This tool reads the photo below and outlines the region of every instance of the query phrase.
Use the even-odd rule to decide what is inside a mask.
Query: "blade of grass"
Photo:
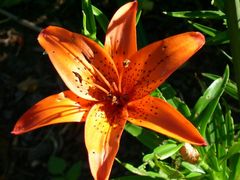
[[[96,40],[96,33],[97,35],[96,30],[97,32],[96,27],[95,18],[94,18],[91,2],[91,0],[83,0],[82,3],[83,19],[83,34],[89,37],[94,40]]]
[[[162,12],[165,14],[173,17],[184,18],[192,18],[197,19],[195,18],[208,19],[223,19],[225,18],[225,14],[223,12],[219,11],[206,10],[202,10],[200,11],[186,11],[170,12]]]
[[[108,19],[103,12],[96,7],[92,5],[92,11],[94,15],[95,16],[98,23],[104,32],[105,33],[106,33],[108,24],[109,24],[109,20]]]
[[[206,136],[206,131],[207,125],[210,121],[217,105],[221,96],[223,93],[226,86],[226,84],[229,78],[229,67],[227,66],[226,68],[222,79],[220,79],[220,85],[219,83],[218,88],[215,93],[213,88],[210,89],[215,96],[213,99],[209,100],[209,97],[207,96],[211,95],[210,91],[209,91],[206,93],[199,99],[194,108],[195,112],[193,118],[198,124],[200,128],[200,132],[205,138]],[[214,82],[218,80],[218,79],[214,81]]]
[[[225,92],[235,99],[238,100],[238,95],[236,83],[232,81],[229,79],[226,85]],[[220,76],[208,73],[202,73],[203,76],[213,80],[215,80],[219,78],[220,78]]]

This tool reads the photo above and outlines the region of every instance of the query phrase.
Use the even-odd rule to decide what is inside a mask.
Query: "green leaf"
[[[173,102],[175,107],[186,117],[187,117],[187,118],[191,116],[191,112],[188,106],[186,106],[188,105],[184,103],[180,98],[175,97],[172,99],[172,103]]]
[[[207,26],[197,23],[191,22],[193,21],[188,21],[192,26],[204,33],[212,37],[216,36],[216,35],[218,32],[219,31],[211,27]]]
[[[152,171],[146,171],[142,169],[139,169],[128,163],[124,163],[119,160],[116,158],[116,161],[126,168],[126,169],[135,174],[142,176],[146,176],[154,178],[161,177],[160,174]]]
[[[95,19],[93,13],[91,2],[91,0],[83,0],[82,3],[83,20],[83,33],[84,35],[89,37],[94,40],[96,40],[96,26]]]
[[[228,104],[225,101],[224,105],[226,110],[225,118],[227,130],[227,142],[228,146],[232,146],[232,145],[234,142],[234,122],[233,118],[231,114],[231,110]]]
[[[204,174],[205,174],[205,172],[202,168],[197,165],[196,165],[183,161],[182,164],[182,166],[189,170],[191,172],[199,173]]]
[[[218,145],[225,147],[227,146],[227,131],[226,122],[223,115],[222,108],[219,102],[218,105],[217,105],[213,115],[214,130],[215,136],[215,141],[212,143],[216,143],[218,147]],[[220,147],[218,148],[218,153],[220,153]],[[222,155],[218,156],[219,157]]]
[[[224,91],[229,78],[229,67],[227,66],[224,73],[223,78],[220,78],[214,81],[204,93],[202,97],[201,96],[194,107],[194,114],[193,119],[197,120],[198,124],[200,128],[200,133],[204,136],[206,136],[206,131],[207,125],[210,121],[220,98]]]
[[[151,149],[153,149],[159,145],[164,140],[158,134],[154,132],[143,128],[132,124],[131,123],[127,123],[125,126],[125,130],[130,134],[135,137],[143,144],[147,147]]]
[[[182,18],[190,18],[195,19],[199,18],[204,19],[222,19],[226,18],[226,15],[221,11],[204,10],[200,11],[186,11],[170,12],[162,12],[165,14],[173,17]]]
[[[151,96],[159,98],[166,100],[163,96],[161,91],[157,88],[157,89],[152,92],[151,95]]]
[[[235,99],[238,100],[238,96],[236,83],[231,80],[228,80],[227,84],[226,85],[225,92]],[[213,80],[215,80],[220,77],[220,76],[208,73],[202,73],[203,76]]]
[[[167,83],[163,83],[165,84],[162,84],[159,88],[166,100],[167,98],[167,100],[170,99],[171,99],[176,96],[176,92],[173,87],[169,84]]]
[[[180,145],[174,144],[166,144],[162,145],[154,149],[154,153],[157,158],[161,160],[167,159],[169,157],[173,155],[179,151],[179,149],[184,145],[182,144],[178,144]]]
[[[201,173],[195,172],[191,172],[193,173],[190,173],[184,177],[187,179],[191,179],[189,178],[193,179],[197,179],[196,178],[198,179],[202,176],[204,175]],[[200,177],[199,178],[199,176],[200,176]],[[202,177],[202,179],[203,179],[203,178]]]
[[[126,176],[114,178],[110,179],[113,180],[157,180],[161,178],[154,178],[143,176],[138,176],[134,175],[136,176],[132,175],[134,176]]]
[[[103,12],[96,7],[92,5],[92,11],[94,15],[95,16],[98,23],[104,32],[105,33],[106,33],[109,22],[108,18],[107,18]]]
[[[157,161],[155,162],[156,164],[160,169],[160,170],[168,176],[168,178],[172,179],[183,178],[184,176],[181,172],[169,166],[164,162],[160,161]]]
[[[214,99],[219,95],[223,88],[223,80],[222,78],[218,78],[206,89],[204,93],[198,100],[193,109],[193,113],[192,114],[194,119],[198,118],[199,116],[213,100]]]
[[[80,161],[72,165],[68,171],[66,173],[66,179],[69,180],[78,180],[81,174],[81,163]]]
[[[66,167],[66,163],[64,159],[54,156],[51,156],[48,162],[48,170],[51,174],[58,175],[63,174],[64,171]]]
[[[225,1],[223,0],[212,0],[211,3],[212,4],[222,11],[226,10],[225,9]]]
[[[240,154],[240,142],[233,144],[230,148],[227,153],[222,159],[221,161],[223,161],[221,162],[225,161],[231,157],[236,154]]]
[[[240,173],[239,175],[240,163],[240,154],[235,154],[231,159],[230,170],[231,168],[229,180],[230,179],[236,180],[239,179]]]
[[[214,37],[206,38],[206,41],[207,45],[213,45],[226,44],[230,42],[229,38],[228,33],[227,31],[222,31],[224,32],[218,32]]]
[[[219,160],[216,155],[216,147],[214,143],[213,145],[211,145],[205,155],[205,159],[207,163],[211,168],[212,169],[216,171],[221,171],[220,163]]]

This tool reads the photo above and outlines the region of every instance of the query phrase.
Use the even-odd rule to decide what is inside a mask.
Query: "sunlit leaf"
[[[238,96],[236,83],[229,79],[226,85],[225,92],[235,99],[238,100]],[[206,73],[202,73],[202,75],[210,79],[215,80],[221,76],[219,76],[214,74]]]
[[[173,17],[184,18],[192,18],[197,19],[195,18],[208,19],[222,19],[226,18],[225,14],[221,11],[204,10],[200,10],[202,11],[186,11],[170,12],[162,12],[165,14]]]
[[[108,24],[109,24],[109,21],[105,15],[101,10],[96,7],[92,5],[92,11],[94,15],[95,16],[97,21],[104,32],[105,33],[106,33]]]
[[[151,149],[153,149],[159,145],[162,142],[163,138],[156,133],[154,132],[143,128],[132,124],[131,123],[127,123],[125,126],[125,130],[133,136],[137,138],[140,142],[146,146]],[[151,138],[151,142],[150,140]]]

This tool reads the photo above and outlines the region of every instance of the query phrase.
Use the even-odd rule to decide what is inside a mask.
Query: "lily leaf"
[[[240,154],[240,142],[233,144],[233,146],[231,146],[227,153],[222,159],[221,161],[223,161],[221,162],[225,161],[231,157],[236,154]]]
[[[191,25],[200,31],[212,37],[206,37],[206,42],[208,45],[212,45],[225,44],[230,42],[229,38],[228,33],[227,31],[220,31],[208,26],[203,25],[198,23],[195,23],[191,21],[188,21]]]
[[[204,10],[200,10],[202,11],[186,11],[170,12],[162,12],[165,14],[173,17],[182,18],[191,18],[198,19],[196,18],[205,19],[222,19],[226,18],[226,15],[221,11]]]
[[[130,134],[135,137],[143,144],[147,147],[151,149],[153,149],[159,145],[161,143],[162,143],[163,138],[156,133],[154,132],[143,128],[132,124],[131,123],[127,123],[125,126],[125,130]],[[151,138],[151,142],[150,140]]]
[[[212,83],[207,89],[204,93],[202,97],[201,96],[194,107],[193,119],[197,121],[199,125],[201,134],[204,136],[206,136],[205,132],[206,132],[207,125],[210,121],[221,96],[222,95],[224,91],[229,78],[229,67],[227,66],[224,73],[223,78],[219,78]]]
[[[158,147],[154,149],[154,153],[157,158],[161,160],[162,160],[166,159],[179,151],[179,149],[184,145],[182,144],[178,144],[180,145],[174,144],[170,143],[172,144],[165,144]]]
[[[168,179],[176,179],[183,178],[184,176],[181,172],[169,166],[165,163],[161,161],[155,161],[156,165],[160,168],[161,171],[167,175]]]
[[[219,97],[224,89],[229,76],[229,69],[227,65],[224,75],[224,78],[219,77],[219,78],[214,81],[205,91],[203,95],[198,100],[193,109],[193,113],[192,114],[194,119],[198,118],[199,116],[204,110],[208,105],[210,103],[216,98]]]
[[[199,173],[204,174],[205,174],[205,172],[202,168],[197,165],[192,164],[184,161],[183,163],[182,161],[182,166],[189,170],[191,172]]]
[[[84,35],[89,37],[94,40],[96,40],[96,34],[97,34],[96,30],[96,26],[95,19],[93,13],[91,2],[91,0],[83,0],[82,3],[83,19],[83,33]]]
[[[134,180],[132,179],[137,180],[156,180],[161,178],[154,178],[143,176],[138,176],[134,175],[132,176],[126,176],[114,178],[111,179],[114,180]]]
[[[124,163],[120,161],[120,160],[116,158],[116,161],[126,168],[126,169],[135,174],[142,176],[146,176],[154,178],[160,178],[161,176],[160,174],[152,171],[146,171],[142,169],[139,169],[128,163]]]
[[[109,20],[108,19],[102,11],[96,7],[92,5],[92,10],[93,14],[96,18],[97,21],[104,32],[105,33],[106,33],[108,24],[109,24]]]
[[[207,26],[197,23],[191,22],[193,21],[188,21],[192,26],[204,33],[212,37],[216,36],[216,35],[219,31],[211,27]]]
[[[228,80],[227,84],[226,85],[225,92],[235,99],[238,100],[238,96],[236,83],[231,80]],[[220,78],[220,76],[208,73],[202,73],[203,76],[213,80],[217,80],[215,79]]]

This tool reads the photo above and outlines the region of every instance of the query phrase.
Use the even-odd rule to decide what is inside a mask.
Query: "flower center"
[[[127,103],[129,99],[127,94],[124,95],[116,94],[109,93],[107,96],[108,102],[110,102],[112,106],[113,105],[122,107],[123,106]]]

